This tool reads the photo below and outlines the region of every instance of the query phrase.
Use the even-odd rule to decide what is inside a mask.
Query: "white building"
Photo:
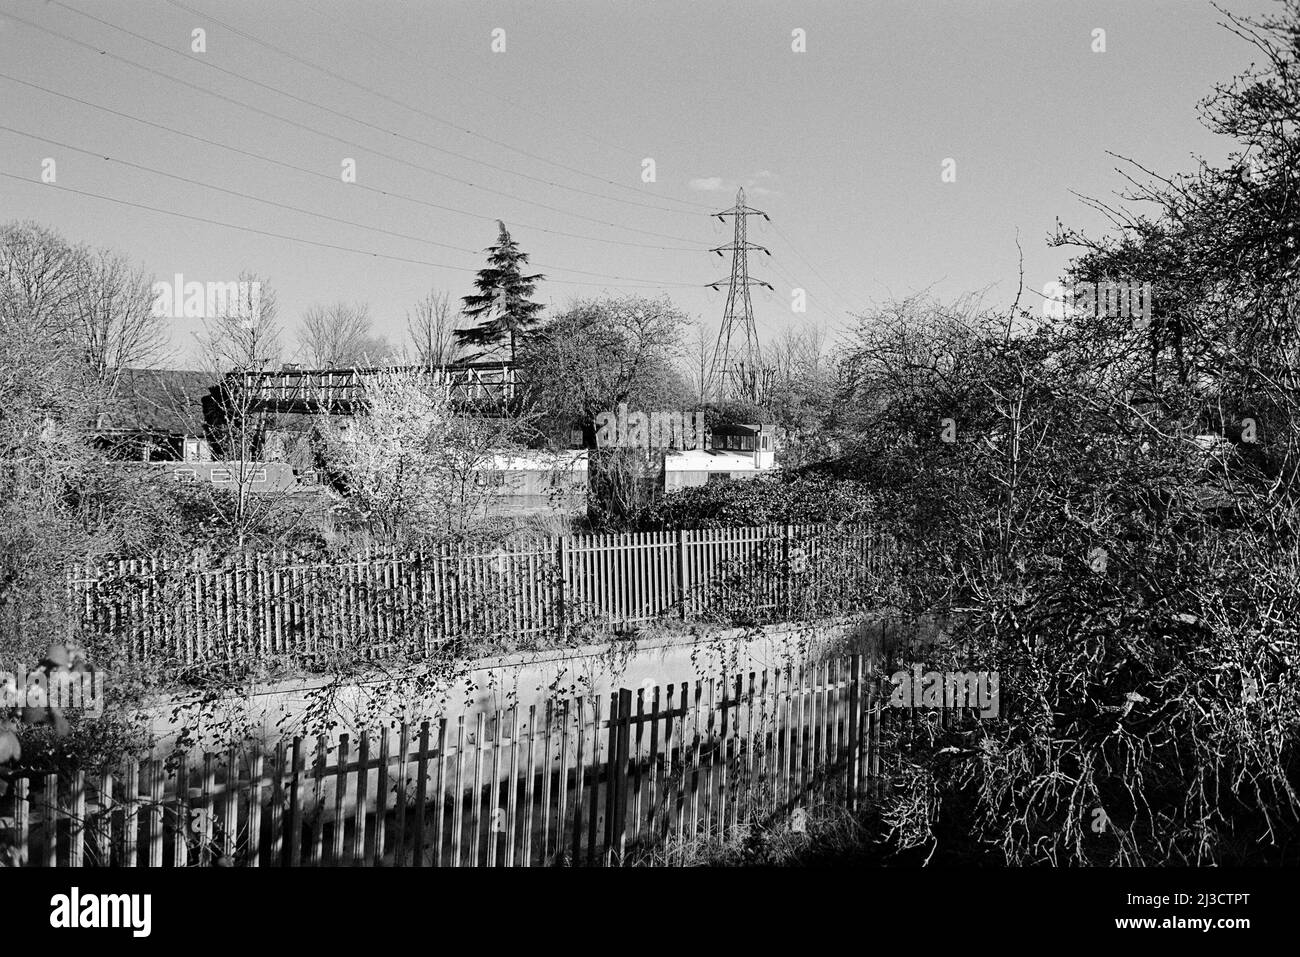
[[[721,481],[747,479],[778,468],[774,455],[774,427],[770,424],[742,424],[711,429],[706,449],[670,451],[666,453],[664,465],[664,492]]]

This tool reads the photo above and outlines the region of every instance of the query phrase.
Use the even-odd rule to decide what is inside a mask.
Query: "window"
[[[765,451],[770,450],[770,436],[765,434],[760,437],[761,439],[760,450]]]
[[[261,467],[256,469],[251,470],[247,473],[252,484],[264,484],[267,480],[267,467]]]
[[[189,468],[178,468],[173,471],[174,478],[178,481],[185,482],[194,482],[197,478],[195,469]]]
[[[714,484],[729,481],[731,478],[731,473],[727,472],[712,472],[707,475],[706,484]]]
[[[214,468],[211,473],[211,481],[215,484],[222,484],[230,482],[232,479],[231,470],[228,468]]]

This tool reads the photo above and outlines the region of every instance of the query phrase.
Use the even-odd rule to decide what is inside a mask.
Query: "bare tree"
[[[304,314],[302,327],[298,334],[299,343],[308,363],[317,368],[332,368],[362,366],[382,361],[392,353],[391,345],[382,337],[374,335],[368,306],[360,303],[350,304],[340,301],[328,306],[314,305]]]
[[[780,429],[779,454],[784,465],[802,465],[839,454],[839,446],[827,426],[836,413],[837,370],[827,347],[828,333],[825,326],[810,321],[799,325],[787,326],[770,341],[763,353],[773,372],[765,404],[767,412]]]
[[[152,540],[161,531],[163,510],[151,511],[159,498],[139,474],[127,474],[107,464],[96,446],[92,423],[104,400],[103,384],[85,363],[75,306],[82,277],[78,251],[52,231],[31,222],[0,227],[0,660],[29,660],[50,642],[64,640],[75,626],[66,599],[68,563],[119,549],[137,539]]]
[[[107,249],[84,251],[79,257],[79,277],[73,304],[76,314],[81,344],[90,367],[111,392],[122,368],[154,362],[160,357],[166,338],[166,318],[154,314],[151,278],[140,269],[132,266],[128,258]]]
[[[715,336],[702,321],[697,320],[693,323],[694,333],[688,345],[687,356],[688,378],[700,402],[707,400],[709,391],[708,372],[711,364],[713,350],[715,343]]]
[[[240,288],[243,298],[218,315],[208,318],[199,339],[203,366],[217,385],[215,421],[193,423],[195,434],[207,434],[220,456],[232,463],[232,484],[227,491],[205,486],[215,508],[222,513],[240,547],[251,536],[268,528],[273,520],[291,502],[288,493],[254,490],[253,481],[262,452],[269,420],[262,394],[262,381],[258,374],[277,366],[281,353],[277,295],[268,282],[251,273],[240,273]]]
[[[456,339],[456,332],[460,326],[464,314],[452,308],[449,293],[430,290],[407,314],[407,329],[421,364],[428,365],[446,365],[454,361],[459,352],[459,345]]]
[[[667,299],[625,297],[577,301],[521,343],[519,355],[525,408],[536,409],[542,434],[567,442],[571,427],[591,423],[597,414],[616,409],[621,402],[641,411],[683,410],[691,403],[690,388],[680,372],[682,335],[690,319]],[[628,514],[640,501],[656,469],[662,466],[660,449],[653,456],[641,449],[604,448],[593,450],[589,460],[592,503],[596,509],[614,515]]]
[[[250,272],[240,272],[239,287],[244,298],[226,310],[206,319],[203,330],[198,336],[201,360],[208,371],[221,375],[234,371],[264,370],[278,364],[282,355],[277,296],[269,282]],[[254,296],[254,289],[259,290],[260,295]]]
[[[533,334],[530,342],[520,345],[519,360],[527,380],[526,397],[533,407],[552,416],[589,421],[597,413],[615,408],[620,401],[650,409],[683,407],[688,389],[680,373],[682,334],[690,320],[668,300],[624,297],[576,301]]]
[[[809,321],[799,325],[788,325],[764,349],[765,356],[773,369],[775,378],[778,382],[795,380],[810,372],[817,372],[827,365],[826,354],[827,333],[824,326]]]
[[[463,533],[484,517],[495,492],[489,477],[497,457],[518,447],[519,420],[466,415],[454,407],[450,383],[421,370],[402,369],[379,372],[367,378],[365,411],[355,416],[330,418],[323,431],[328,465],[341,482],[347,500],[375,534],[394,542],[413,535]]]
[[[9,223],[0,228],[0,299],[9,317],[21,315],[32,331],[58,337],[65,343],[73,331],[74,309],[79,279],[79,260],[77,251],[55,232],[34,222]]]
[[[153,315],[150,279],[126,257],[107,249],[92,250],[71,246],[56,233],[35,223],[16,223],[0,228],[0,281],[7,287],[6,302],[11,310],[21,310],[27,321],[34,322],[34,330],[76,348],[110,394],[120,369],[157,359],[165,342],[165,318]]]

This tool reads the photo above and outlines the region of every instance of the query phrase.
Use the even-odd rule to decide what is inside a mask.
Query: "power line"
[[[473,267],[463,267],[426,260],[419,260],[359,249],[236,224],[158,207],[52,183],[36,183],[28,177],[0,170],[0,176],[30,184],[83,196],[100,199],[121,205],[240,231],[335,250],[408,264],[441,268],[460,272],[477,273],[477,269]],[[696,284],[643,282],[636,284],[621,284],[616,288],[663,288],[667,286],[692,286]],[[608,287],[612,284],[554,279],[548,277],[548,282],[570,285]]]
[[[8,132],[53,144],[65,149],[152,174],[279,208],[332,221],[340,224],[373,231],[400,238],[424,243],[475,256],[477,250],[469,249],[382,228],[369,226],[289,204],[261,198],[242,191],[219,186],[139,164],[80,147],[49,137],[0,124],[0,129]]]
[[[205,58],[194,58],[165,44],[96,16],[77,9],[57,0],[48,0],[55,5],[137,39],[190,62],[196,62],[203,66],[328,113],[386,135],[508,175],[521,177],[544,185],[577,193],[597,199],[664,212],[679,214],[684,211],[647,203],[607,196],[497,165],[394,130],[385,128],[345,112],[254,79],[244,74],[216,65]],[[357,84],[360,88],[380,97],[384,95]],[[308,63],[292,54],[285,53],[300,62]],[[240,33],[255,42],[260,42],[255,37]],[[320,68],[333,77],[338,75]],[[432,118],[439,122],[443,121],[428,114]]]
[[[833,294],[850,312],[852,307],[825,278],[809,260],[804,257],[795,244],[774,222],[771,227],[785,242],[795,254],[812,272],[814,276],[820,280],[827,290]]]
[[[423,166],[351,141],[345,140],[330,133],[286,118],[231,97],[212,91],[158,70],[143,65],[103,49],[98,48],[97,52],[129,65],[230,103],[265,115],[280,122],[286,122],[312,133],[350,145],[362,150],[461,184],[474,189],[479,189],[565,215],[569,215],[604,226],[684,242],[692,242],[685,238],[635,228],[596,219],[488,187],[460,179],[432,168]],[[318,65],[207,14],[175,0],[165,0],[171,5],[199,16],[207,17],[238,35],[282,54],[296,61],[411,111],[456,128],[502,147],[530,157],[624,189],[635,189],[619,183],[589,174],[582,170],[557,163],[491,138],[395,99]],[[430,149],[446,153],[512,175],[517,175],[560,188],[582,193],[591,197],[674,213],[685,212],[601,195],[494,165],[391,131],[339,111],[253,79],[237,72],[200,60],[205,65],[217,71],[333,114],[342,118],[409,141]],[[62,97],[152,126],[252,157],[334,181],[331,176],[215,142],[204,138],[122,113],[32,84],[0,73],[8,79],[39,89],[49,94]],[[79,10],[57,0],[51,0],[57,5],[76,14],[128,35],[188,60],[193,59],[180,52],[140,34]],[[498,218],[475,213],[397,193],[355,183],[350,184],[372,192],[479,219],[493,219]],[[598,242],[658,249],[686,249],[692,247],[669,247],[592,237],[520,222],[519,225],[558,235]],[[785,240],[795,254],[835,297],[849,309],[848,303],[803,254],[790,238],[778,227],[773,225],[774,230]],[[87,49],[96,50],[93,46],[14,15],[15,20],[51,35]],[[699,204],[668,197],[669,201],[702,208],[708,208]],[[813,296],[815,306],[821,308]],[[371,229],[363,225],[355,224],[362,228]],[[169,175],[159,171],[153,171],[163,175]],[[459,247],[446,246],[452,250]],[[262,201],[255,197],[249,197],[257,201]],[[602,275],[597,273],[587,273],[593,275]]]
[[[237,35],[317,71],[409,111],[523,156],[614,187],[640,194],[639,189],[588,172],[579,168],[544,157],[484,134],[374,89],[243,30],[210,14],[175,0],[163,0],[169,5],[208,19]],[[672,197],[665,197],[666,201],[679,203],[699,209],[709,209],[705,205]],[[58,0],[53,1],[58,5],[70,9]],[[663,209],[669,212],[685,212],[681,210]],[[355,26],[349,24],[349,29],[357,33]],[[376,39],[372,34],[364,34]]]
[[[621,144],[611,142],[595,135],[589,130],[570,121],[528,107],[523,104],[499,95],[486,88],[475,86],[475,92],[490,97],[509,108],[541,118],[551,125],[564,126],[596,144],[629,156],[641,157],[644,153]],[[361,35],[404,57],[410,54],[387,40],[361,28],[354,22],[348,22],[343,28],[345,32]],[[435,62],[425,62],[424,66],[455,82],[463,80],[463,75],[442,68]],[[669,201],[682,203],[699,210],[711,210],[713,206],[692,201],[668,197]],[[327,17],[326,12],[306,3],[308,10],[319,15],[328,22],[341,23],[339,16]],[[470,130],[464,130],[478,136]]]
[[[242,191],[219,186],[117,158],[37,134],[0,124],[0,129],[20,135],[54,144],[60,147],[135,169],[204,188],[305,215],[313,216],[356,228],[382,233],[394,237],[427,244],[476,256],[479,250],[451,245],[422,237],[367,225],[292,205],[262,198]],[[657,280],[647,280],[640,277],[626,277],[536,262],[537,267],[605,278],[659,284]],[[688,283],[672,283],[678,286],[694,286]]]
[[[820,296],[815,296],[805,290],[805,294],[809,302],[825,316],[830,322],[839,321],[840,317],[834,315],[822,303]],[[804,288],[803,284],[795,280],[773,260],[768,267],[793,288]]]
[[[194,140],[207,145],[328,181],[333,185],[340,182],[335,176],[300,166],[171,127],[45,87],[0,71],[0,78],[140,124]],[[698,251],[699,246],[667,246],[604,238],[560,230],[512,219],[513,225],[586,241],[666,251]],[[480,220],[496,221],[499,217],[479,213],[360,183],[349,183],[348,187]],[[612,228],[627,229],[614,223],[606,223]]]
[[[157,76],[213,97],[325,138],[465,186],[487,192],[564,215],[606,226],[614,224],[489,187],[479,185],[443,172],[341,137],[206,88],[60,33],[7,12],[8,17],[47,34]],[[633,232],[684,242],[692,242],[687,238],[625,226],[614,226]]]

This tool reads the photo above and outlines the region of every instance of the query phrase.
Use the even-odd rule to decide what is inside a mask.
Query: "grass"
[[[770,824],[745,826],[733,837],[678,842],[674,841],[647,850],[629,860],[626,866],[645,867],[791,867],[882,866],[891,863],[889,851],[879,841],[877,824],[869,812],[851,812],[843,807],[825,806],[807,814],[803,831],[794,831],[788,818]]]

